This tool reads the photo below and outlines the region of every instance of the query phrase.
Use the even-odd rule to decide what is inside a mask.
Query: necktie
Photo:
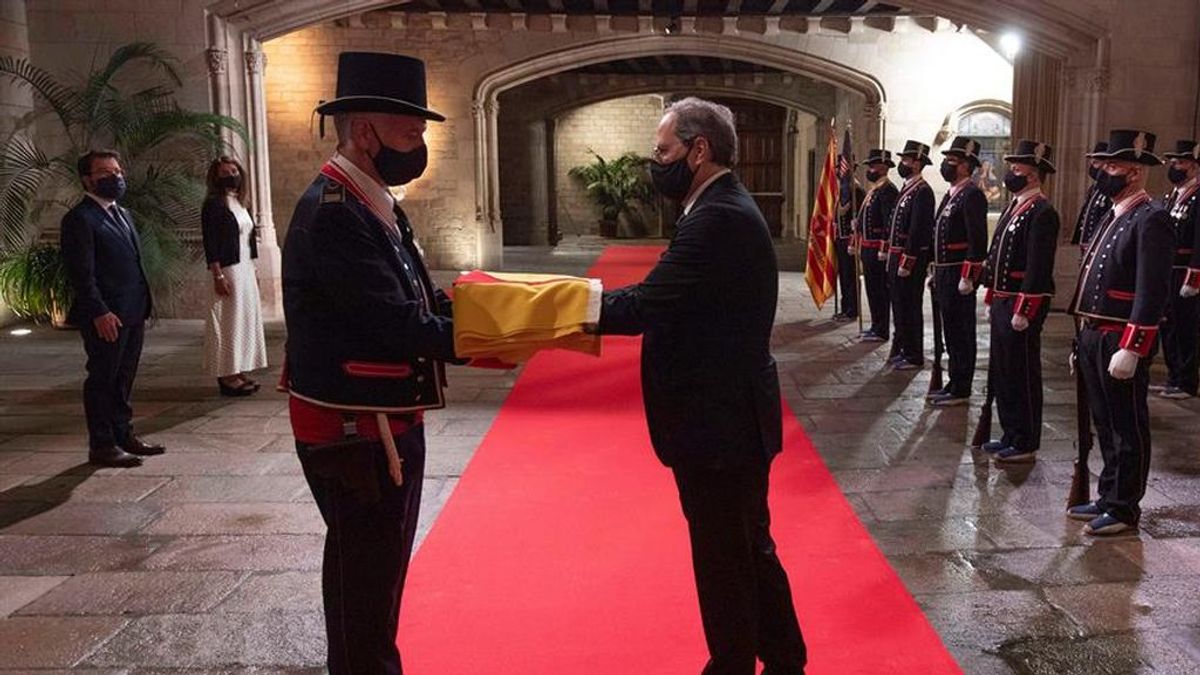
[[[132,244],[136,241],[132,229],[126,220],[122,217],[116,204],[114,204],[108,208],[110,216],[116,224],[120,227],[122,231],[130,241]]]

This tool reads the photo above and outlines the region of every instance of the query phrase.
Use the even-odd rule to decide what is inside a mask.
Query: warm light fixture
[[[1017,34],[1013,32],[1009,32],[1002,35],[999,42],[1002,53],[1011,61],[1021,49],[1022,43],[1021,37]]]
[[[27,328],[18,328],[10,331],[10,335],[16,336],[20,337],[30,335],[32,332],[32,330]]]

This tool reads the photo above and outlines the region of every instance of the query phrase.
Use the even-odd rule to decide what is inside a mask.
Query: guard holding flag
[[[1068,508],[1069,518],[1089,521],[1084,532],[1094,535],[1110,535],[1137,527],[1150,466],[1151,448],[1147,394],[1150,358],[1156,347],[1159,327],[1170,286],[1170,261],[1176,249],[1169,213],[1154,204],[1145,189],[1149,168],[1162,162],[1153,152],[1155,135],[1139,130],[1114,130],[1110,135],[1108,152],[1089,155],[1104,162],[1098,185],[1115,203],[1100,224],[1084,258],[1069,311],[1082,319],[1075,365],[1080,369],[1104,462],[1096,501]]]
[[[853,243],[855,210],[863,201],[866,193],[855,176],[849,128],[844,134],[844,140],[838,163],[838,176],[840,184],[835,246],[837,260],[839,284],[841,289],[840,311],[833,316],[835,321],[851,321],[859,317],[858,273]]]
[[[864,342],[885,342],[889,339],[890,327],[890,307],[887,270],[889,227],[899,192],[888,176],[889,169],[895,167],[890,151],[883,149],[871,149],[865,162],[868,190],[860,205],[855,223],[855,246],[860,256],[866,295],[871,317],[870,327],[861,334]]]
[[[926,274],[929,263],[934,219],[934,193],[921,176],[922,169],[932,163],[929,157],[929,146],[909,139],[900,155],[901,160],[898,172],[905,181],[892,216],[889,229],[889,253],[887,269],[895,328],[895,334],[888,363],[897,370],[919,369],[924,365],[923,340],[923,300]]]

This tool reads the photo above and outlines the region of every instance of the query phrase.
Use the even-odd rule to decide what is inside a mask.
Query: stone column
[[[215,14],[209,14],[207,25],[207,48],[205,54],[208,67],[211,108],[214,113],[227,116],[233,116],[232,87],[228,65],[230,60],[228,33],[225,22]],[[237,135],[222,129],[222,138],[228,144],[244,151],[241,143],[235,140]]]
[[[266,57],[259,42],[247,36],[244,53],[245,70],[247,87],[247,109],[245,117],[251,141],[250,170],[252,177],[252,192],[255,221],[259,229],[258,270],[264,317],[277,319],[282,317],[281,252],[272,213],[269,147],[264,80]]]

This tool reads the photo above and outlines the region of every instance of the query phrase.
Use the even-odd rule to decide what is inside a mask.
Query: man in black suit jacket
[[[79,159],[77,169],[87,195],[61,220],[61,249],[75,295],[67,320],[79,327],[87,356],[87,377],[84,384],[84,402],[89,434],[89,461],[102,466],[130,467],[142,464],[141,456],[162,454],[162,446],[147,444],[134,436],[131,427],[132,411],[130,398],[142,347],[145,321],[150,314],[152,305],[149,288],[140,259],[140,244],[131,213],[117,204],[126,187],[118,153],[110,151],[91,151]]]
[[[643,334],[642,375],[645,408],[652,442],[659,459],[673,470],[689,530],[703,625],[711,656],[703,675],[754,675],[757,659],[763,660],[766,675],[796,675],[804,672],[806,650],[792,602],[788,578],[780,562],[769,530],[768,477],[771,460],[782,448],[781,405],[776,363],[768,350],[778,291],[777,265],[767,224],[749,193],[729,170],[736,163],[737,141],[732,115],[726,107],[689,97],[670,106],[659,124],[651,172],[656,188],[666,196],[683,203],[683,214],[669,247],[643,282],[605,293],[598,331],[610,334]]]

